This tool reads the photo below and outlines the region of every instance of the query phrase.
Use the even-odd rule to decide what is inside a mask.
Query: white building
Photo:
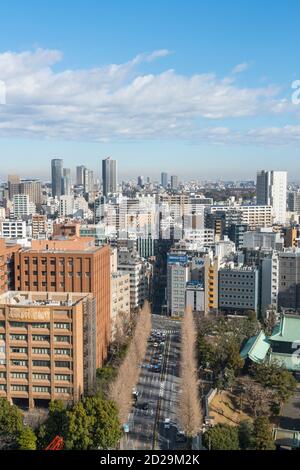
[[[186,302],[186,285],[189,279],[189,275],[190,271],[186,255],[175,254],[170,254],[168,258],[167,273],[167,311],[169,315],[176,316],[183,316],[185,312]]]
[[[15,194],[13,197],[13,216],[16,218],[21,218],[25,216],[28,216],[35,213],[36,211],[36,207],[34,203],[30,202],[29,195],[21,194]]]
[[[133,309],[142,306],[143,302],[148,298],[149,290],[149,277],[151,273],[148,264],[139,257],[137,252],[128,251],[126,248],[120,248],[118,255],[118,271],[129,274],[130,276],[130,305],[131,309]]]
[[[268,229],[262,229],[254,231],[245,232],[243,238],[243,248],[254,249],[258,248],[265,249],[279,249],[279,250],[283,248],[284,241],[280,234],[281,233],[276,233],[272,231],[272,227]]]
[[[190,308],[193,310],[191,311],[203,312],[205,309],[205,292],[202,284],[194,281],[191,281],[187,283],[186,288],[186,308]]]
[[[21,239],[26,238],[27,234],[26,222],[21,220],[5,220],[0,222],[0,233],[1,237],[5,238],[14,239]]]
[[[287,190],[287,171],[273,171],[275,170],[267,171],[263,170],[257,173],[257,185],[256,192],[258,205],[270,205],[273,207],[274,221],[275,223],[284,224],[286,223]]]
[[[74,205],[74,200],[73,196],[69,195],[62,195],[60,199],[59,212],[59,216],[62,217],[71,216],[73,215]]]
[[[130,315],[130,274],[122,271],[112,272],[111,285],[111,340],[114,340],[118,331],[123,332],[124,328],[124,322],[128,322]]]

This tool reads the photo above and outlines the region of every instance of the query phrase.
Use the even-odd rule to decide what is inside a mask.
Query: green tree
[[[117,408],[114,402],[109,400],[103,400],[98,396],[87,398],[84,401],[85,408],[87,413],[92,419],[92,429],[91,431],[93,444],[93,448],[107,449],[115,447],[119,441],[122,435],[120,422],[119,421]]]
[[[19,409],[15,405],[11,405],[5,398],[1,398],[0,401],[0,448],[4,449],[7,448],[12,448],[16,446],[16,440],[19,434],[23,428],[23,420],[22,415]]]
[[[239,424],[238,429],[238,435],[240,448],[243,450],[249,450],[253,449],[254,445],[253,438],[253,432],[254,430],[253,423],[249,421],[243,421]]]
[[[257,450],[274,450],[276,446],[275,445],[272,433],[272,428],[269,419],[263,416],[257,418],[254,422],[254,429],[253,433],[254,443],[254,448]]]
[[[198,353],[199,363],[202,367],[206,367],[210,364],[211,364],[214,358],[214,354],[215,352],[213,346],[206,341],[204,336],[200,335],[198,339]]]
[[[219,424],[205,432],[203,438],[203,442],[205,447],[209,450],[240,450],[239,444],[238,433],[238,428],[234,427],[224,424]]]
[[[84,402],[78,402],[73,408],[73,409],[67,412],[68,424],[67,437],[65,442],[65,446],[68,450],[72,449],[77,450],[85,450],[93,448],[93,443],[91,434],[92,426],[93,425],[91,416],[88,416],[84,406]]]
[[[36,450],[37,446],[37,438],[34,432],[30,427],[26,426],[24,426],[22,430],[20,432],[18,436],[17,441],[18,449],[23,450]]]
[[[116,377],[118,372],[117,368],[110,365],[105,365],[104,367],[97,369],[97,389],[100,394],[104,397],[105,397],[108,391],[109,387],[112,382]]]
[[[297,382],[292,373],[273,362],[274,363],[264,363],[256,365],[251,368],[251,372],[255,379],[256,380],[261,383],[264,387],[272,389],[275,395],[275,403],[281,404],[289,400],[289,398],[293,395],[295,391],[297,386]]]
[[[47,420],[44,424],[40,426],[38,434],[38,448],[43,449],[49,445],[56,435],[66,438],[67,432],[68,423],[67,416],[67,409],[63,401],[59,400],[55,400],[50,402],[49,409],[49,415]]]
[[[121,428],[118,416],[118,412],[114,402],[104,399],[100,396],[96,396],[85,398],[74,406],[68,413],[68,429],[66,443],[66,448],[79,450],[96,449],[106,449],[115,447],[119,441],[122,435]]]

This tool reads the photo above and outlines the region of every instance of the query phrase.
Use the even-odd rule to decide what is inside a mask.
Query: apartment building
[[[278,257],[279,272],[278,289],[278,306],[284,309],[290,309],[296,311],[300,311],[300,248],[295,248],[279,254]]]
[[[249,310],[253,310],[258,313],[259,291],[258,293],[259,283],[259,275],[258,268],[252,267],[224,266],[219,271],[219,308],[228,312],[243,312]]]
[[[20,245],[15,244],[13,245],[7,245],[5,239],[0,239],[0,295],[8,290],[14,289],[14,262],[15,258],[14,257],[17,252],[21,249]]]
[[[96,299],[97,321],[97,367],[101,367],[107,354],[107,350],[110,339],[110,303],[111,299],[110,266],[110,246],[95,247],[93,238],[84,238],[74,237],[69,239],[55,238],[51,240],[33,240],[31,248],[24,248],[15,254],[15,289],[20,291],[43,292],[55,292],[59,293],[68,292],[80,292],[93,293]]]
[[[120,248],[118,255],[118,271],[129,274],[130,278],[130,304],[131,310],[142,306],[144,301],[148,298],[149,292],[149,278],[151,274],[147,264],[139,257],[138,253],[134,251],[130,251],[126,248]]]
[[[0,296],[0,397],[4,397],[16,404],[22,404],[31,408],[37,405],[46,404],[51,400],[60,399],[67,402],[76,402],[85,394],[94,392],[95,383],[96,361],[96,303],[92,294],[73,294],[46,292],[35,293],[10,291]]]
[[[0,221],[0,236],[4,238],[11,239],[19,239],[26,238],[27,234],[26,222],[21,220],[11,220],[5,219],[4,221]]]
[[[111,336],[112,342],[115,338],[116,334],[119,329],[122,329],[124,322],[128,321],[130,314],[130,274],[118,271],[112,273],[111,288],[112,295],[111,304]]]

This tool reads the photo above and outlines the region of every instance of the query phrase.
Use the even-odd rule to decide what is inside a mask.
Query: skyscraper
[[[83,165],[76,167],[76,184],[79,185],[83,185],[84,183],[84,174],[85,166]]]
[[[167,188],[168,182],[168,174],[164,172],[162,172],[161,175],[161,185],[163,188]]]
[[[257,205],[270,205],[273,207],[274,223],[285,224],[286,220],[287,191],[287,171],[273,171],[275,170],[268,171],[262,170],[257,173],[257,184],[256,189]]]
[[[103,190],[103,194],[104,196],[108,196],[109,194],[116,193],[117,191],[117,164],[116,160],[113,160],[109,157],[103,160],[102,161],[102,172]]]
[[[61,159],[52,159],[51,163],[52,189],[52,197],[56,197],[59,198],[62,194],[62,178],[63,160]]]
[[[63,169],[62,186],[62,194],[65,195],[71,195],[71,172],[70,168],[65,168]]]
[[[171,189],[175,190],[178,189],[178,176],[174,175],[172,175],[171,178]]]
[[[94,176],[93,171],[86,168],[84,170],[84,179],[83,183],[84,187],[84,192],[86,193],[90,193],[92,190],[93,192],[94,182]]]

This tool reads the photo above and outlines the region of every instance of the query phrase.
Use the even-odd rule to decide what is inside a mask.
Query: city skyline
[[[300,181],[300,175],[293,168],[298,155],[299,127],[298,82],[299,76],[294,61],[298,32],[296,21],[300,6],[293,4],[292,16],[287,4],[263,6],[257,1],[240,5],[228,0],[225,4],[190,1],[184,9],[180,1],[141,7],[135,0],[129,4],[115,0],[104,6],[91,0],[89,10],[81,0],[68,13],[66,24],[66,8],[56,1],[41,5],[33,0],[29,19],[27,7],[13,1],[2,7],[3,23],[0,34],[0,75],[2,95],[0,99],[0,135],[1,177],[18,169],[27,177],[35,172],[38,177],[46,178],[48,160],[57,156],[63,158],[67,167],[85,164],[96,171],[95,161],[109,155],[120,162],[120,176],[125,178],[136,173],[153,175],[164,171],[180,174],[184,178],[192,176],[221,179],[246,179],[262,165],[288,171]],[[268,9],[272,9],[273,25],[268,22]],[[154,23],[156,36],[151,33]],[[79,26],[83,33],[78,37]],[[255,36],[252,27],[255,22]]]

